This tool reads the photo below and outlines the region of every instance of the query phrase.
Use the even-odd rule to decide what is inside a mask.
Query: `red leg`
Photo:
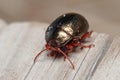
[[[86,48],[90,48],[96,46],[94,44],[86,45],[82,44],[82,42],[81,42],[78,40],[79,41],[75,40],[76,41],[73,40],[70,44],[66,45],[67,49],[67,50],[71,52],[72,51],[74,47],[76,47],[80,46],[82,48],[80,49]],[[83,40],[91,35],[92,31],[90,32],[89,32],[84,35],[83,36],[82,38]],[[84,38],[83,39],[83,37],[84,37]]]
[[[47,43],[46,45],[46,49],[44,49],[37,54],[34,59],[34,63],[35,63],[39,55],[46,50],[52,50],[52,46],[51,48]]]
[[[57,51],[61,52],[66,58],[66,60],[67,58],[70,63],[73,69],[74,69],[74,66],[72,62],[68,57],[66,54],[67,53],[65,53],[59,48],[57,48]]]
[[[80,44],[81,48],[81,49],[86,48],[90,48],[96,46],[94,44],[86,45]]]
[[[90,37],[93,31],[92,31],[85,33],[81,38],[81,40],[85,40],[85,39]],[[81,46],[81,49],[86,48],[90,48],[96,46],[94,44],[86,45],[84,45],[80,43],[79,46]]]
[[[91,31],[86,33],[80,38],[84,40],[85,39],[90,37],[93,31]]]
[[[59,48],[54,48],[50,46],[48,45],[50,44],[46,44],[46,49],[43,50],[36,55],[34,59],[34,63],[35,63],[38,57],[42,52],[46,50],[57,51],[61,53],[65,56],[66,60],[67,58],[70,63],[73,69],[74,69],[74,66],[72,62],[68,57],[66,53],[65,53]]]
[[[45,49],[43,50],[36,55],[34,59],[34,63],[35,63],[39,55],[46,50],[48,49]]]
[[[64,55],[64,60],[65,62],[66,58]],[[65,54],[68,56],[68,53]]]

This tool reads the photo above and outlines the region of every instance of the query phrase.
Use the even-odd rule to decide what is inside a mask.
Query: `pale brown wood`
[[[47,54],[50,53],[46,51],[41,54],[38,58],[36,63],[34,65],[33,62],[34,58],[38,52],[40,52],[45,46],[45,31],[48,25],[49,24],[44,23],[28,22],[23,22],[19,23],[19,22],[8,24],[4,23],[4,20],[3,23],[1,22],[0,26],[3,25],[0,29],[0,80],[102,80],[108,80],[111,78],[108,78],[115,73],[118,74],[120,73],[118,72],[120,69],[116,67],[119,66],[119,52],[120,46],[119,42],[120,38],[115,38],[115,40],[113,40],[112,44],[110,43],[111,41],[110,36],[106,34],[94,32],[91,37],[87,40],[90,41],[85,45],[91,44],[91,43],[95,44],[95,47],[88,49],[88,48],[81,50],[78,48],[76,51],[69,54],[69,57],[75,66],[75,70],[72,69],[71,66],[67,60],[65,61],[64,62],[63,57],[57,58],[59,57],[48,57]],[[112,78],[116,80],[120,77],[117,77],[117,79],[115,74]],[[105,70],[107,69],[107,65],[109,66],[109,70]],[[109,77],[105,77],[104,77],[107,73]],[[114,69],[118,69],[115,72]],[[109,45],[111,45],[111,47],[109,48]],[[110,55],[110,52],[114,52],[112,53]],[[107,50],[108,48],[110,49],[108,51]],[[113,64],[113,67],[110,66]],[[107,52],[107,54],[106,55],[106,50]],[[103,77],[103,78],[100,77],[104,76]]]
[[[23,23],[13,23],[8,25],[7,27],[3,28],[1,33],[0,34],[0,80],[24,80],[24,78],[27,74],[32,65],[34,57],[35,57],[36,53],[38,53],[43,46],[40,45],[44,45],[44,27],[45,27],[48,25],[43,23],[42,24],[32,23],[25,22]]]
[[[117,38],[116,36],[111,44],[109,49],[106,54],[102,60],[100,64],[97,68],[91,80],[120,80],[120,36],[117,36]]]

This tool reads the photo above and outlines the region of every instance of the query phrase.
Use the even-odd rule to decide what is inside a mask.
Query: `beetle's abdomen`
[[[46,42],[50,42],[48,43],[52,46],[56,46],[58,47],[65,46],[71,39],[72,41],[73,36],[74,38],[77,37],[75,38],[79,37],[80,39],[81,35],[82,35],[88,31],[89,26],[87,20],[82,16],[78,14],[74,13],[67,13],[69,14],[65,14],[59,17],[47,28],[46,33],[46,37],[45,35],[46,39]]]

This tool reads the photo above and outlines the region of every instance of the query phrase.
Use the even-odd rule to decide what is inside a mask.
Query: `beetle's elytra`
[[[68,59],[70,63],[71,64],[73,69],[74,69],[74,66],[72,62],[68,57],[68,53],[70,53],[73,49],[77,47],[86,48],[86,47],[91,48],[89,47],[94,46],[92,44],[87,46],[84,45],[83,42],[86,38],[90,37],[90,36],[92,32],[93,31],[88,32],[89,26],[87,21],[82,15],[75,13],[66,13],[68,14],[64,14],[60,16],[49,25],[45,33],[46,44],[46,48],[39,53],[37,55],[34,60],[34,62],[35,62],[37,58],[43,51],[47,50],[51,51],[50,55],[54,54],[51,52],[55,52],[59,54],[63,54],[64,55],[64,59]]]

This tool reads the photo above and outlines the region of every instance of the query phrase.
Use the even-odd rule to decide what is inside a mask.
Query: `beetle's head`
[[[51,40],[47,42],[51,47],[61,47],[63,44],[57,40]]]

